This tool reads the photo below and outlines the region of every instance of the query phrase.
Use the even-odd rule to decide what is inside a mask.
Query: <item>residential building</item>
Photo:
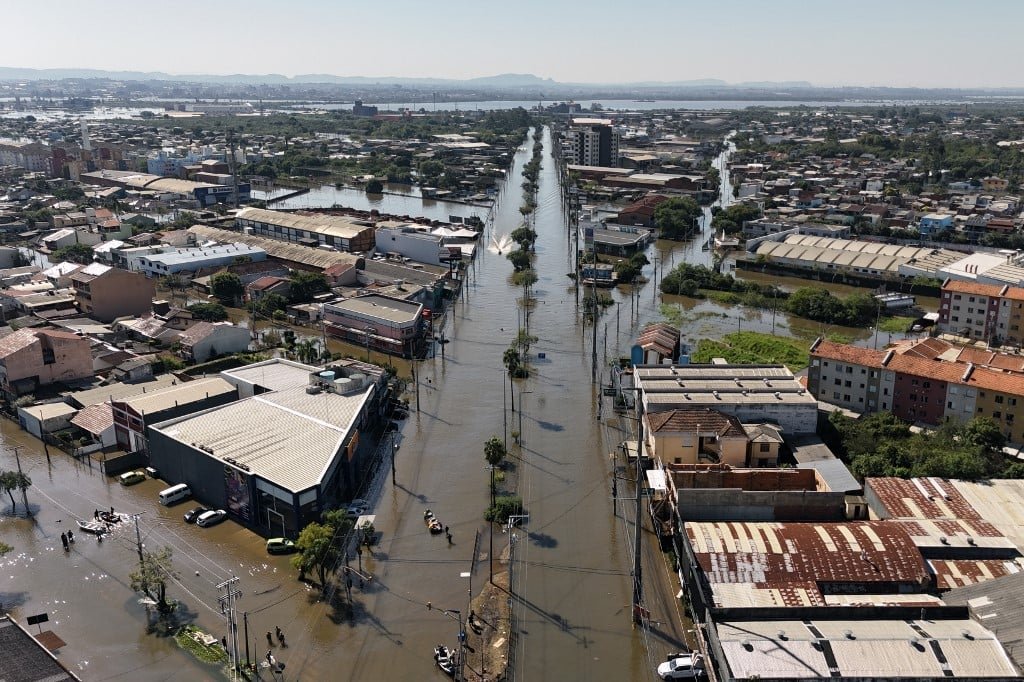
[[[1020,329],[1020,306],[1011,309],[1008,298],[1003,306],[1004,300],[1010,287],[1006,285],[985,284],[948,279],[943,283],[940,300],[938,328],[943,331],[972,339],[978,339],[990,342],[997,338],[1003,338],[1011,332],[1015,338],[1022,338],[1024,334]],[[999,319],[1001,314],[1003,318],[1013,317],[1014,310],[1018,313],[1013,320]],[[1020,292],[1024,300],[1024,288]]]
[[[93,319],[106,322],[125,316],[137,317],[151,312],[155,288],[153,281],[140,273],[127,271],[98,263],[93,263],[71,275],[71,284],[75,294],[76,304],[81,312]]]
[[[305,246],[332,248],[343,252],[366,252],[372,250],[374,245],[374,225],[369,222],[348,217],[314,213],[291,213],[247,207],[238,212],[235,225],[242,231],[253,235],[291,242],[296,242]]]
[[[673,364],[678,361],[681,353],[680,336],[680,330],[668,324],[659,322],[647,325],[640,333],[637,338],[636,345],[640,347],[643,353],[642,361],[637,364]]]
[[[922,236],[927,236],[953,228],[953,215],[945,213],[930,213],[921,217],[919,221],[919,231]]]
[[[40,386],[89,378],[93,375],[93,366],[89,339],[73,333],[42,329],[22,328],[0,339],[0,387],[9,400],[20,395],[33,392]]]
[[[708,408],[736,417],[743,423],[769,422],[777,425],[787,434],[815,433],[817,426],[818,402],[784,365],[749,365],[731,364],[721,361],[710,364],[666,365],[640,365],[633,370],[633,385],[639,389],[645,412],[649,414],[677,409],[683,410]]]
[[[449,262],[453,259],[446,244],[454,241],[432,233],[432,227],[412,223],[388,223],[378,227],[375,234],[375,247],[377,252],[383,254],[396,254],[416,262],[438,266]]]
[[[615,220],[617,224],[645,227],[650,228],[655,226],[654,219],[654,213],[657,206],[670,198],[664,195],[650,194],[620,210]]]
[[[424,331],[427,321],[424,317],[424,306],[419,303],[373,294],[346,299],[338,302],[323,304],[323,315],[326,333],[343,338],[357,345],[365,344],[368,348],[403,357],[411,357],[423,351]]]
[[[178,341],[181,346],[180,353],[183,358],[190,362],[201,363],[219,356],[242,352],[247,350],[251,341],[250,330],[246,328],[237,326],[229,322],[222,322],[214,323],[202,321],[192,325],[178,336]]]
[[[124,451],[133,452],[147,450],[146,427],[153,424],[180,416],[190,414],[235,401],[238,394],[234,386],[220,377],[212,377],[177,384],[148,392],[112,400],[111,405],[116,441]]]
[[[1008,188],[1009,184],[1008,180],[994,176],[990,176],[982,179],[982,189],[986,192],[1005,192]]]
[[[773,467],[777,464],[779,449],[783,441],[778,428],[767,425],[745,425],[736,417],[708,408],[696,408],[657,412],[646,415],[644,452],[648,451],[667,469],[704,463],[719,463],[737,467]]]
[[[574,118],[563,136],[563,153],[567,163],[588,166],[617,167],[619,160],[619,150],[620,136],[613,126],[613,122],[608,119]]]

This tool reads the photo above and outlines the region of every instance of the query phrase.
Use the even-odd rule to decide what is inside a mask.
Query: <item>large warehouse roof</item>
[[[240,243],[259,248],[266,252],[269,257],[321,269],[325,269],[337,263],[347,263],[359,268],[363,267],[364,259],[349,253],[312,248],[298,244],[200,225],[189,227],[189,232],[205,240],[233,243]]]
[[[237,221],[251,221],[344,238],[353,238],[373,227],[371,224],[348,217],[314,213],[302,214],[247,207],[239,211],[236,217]]]
[[[333,462],[366,402],[375,390],[372,386],[353,394],[343,395],[327,392],[310,395],[302,386],[249,398],[195,415],[158,424],[157,430],[185,444],[202,449],[217,459],[232,458],[237,464],[249,467],[250,472],[294,493],[302,492],[319,484]]]

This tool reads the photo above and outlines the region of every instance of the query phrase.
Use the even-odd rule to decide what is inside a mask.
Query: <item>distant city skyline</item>
[[[316,0],[295,0],[287,4],[265,0],[223,0],[217,3],[182,0],[156,11],[125,0],[78,0],[72,3],[44,1],[11,3],[5,10],[0,66],[35,68],[91,68],[109,70],[158,71],[174,74],[329,74],[338,76],[468,78],[526,72],[565,83],[617,83],[719,79],[732,83],[756,81],[807,81],[818,86],[970,87],[1024,87],[1020,66],[1024,52],[1017,35],[1024,24],[1024,4],[1008,0],[978,0],[969,4],[947,0],[861,0],[857,3],[723,0],[712,3],[677,0],[638,0],[632,3],[523,0],[503,6],[458,0],[392,0],[387,3]]]

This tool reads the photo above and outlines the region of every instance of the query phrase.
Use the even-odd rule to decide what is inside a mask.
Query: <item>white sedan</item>
[[[668,660],[657,667],[657,675],[664,680],[675,680],[696,679],[704,676],[705,672],[703,659],[701,654],[672,654]]]
[[[225,519],[227,515],[226,511],[218,509],[207,511],[201,514],[196,521],[197,525],[201,527],[207,527],[215,525]]]

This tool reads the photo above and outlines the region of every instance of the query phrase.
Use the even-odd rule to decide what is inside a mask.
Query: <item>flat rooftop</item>
[[[371,294],[371,295],[353,297],[338,302],[325,305],[325,309],[332,309],[340,311],[358,313],[400,324],[415,321],[421,313],[423,306],[419,303]]]
[[[994,634],[978,623],[969,619],[931,620],[876,620],[872,619],[826,620],[806,620],[724,621],[717,624],[716,629],[728,667],[736,679],[799,679],[840,677],[861,679],[1018,677],[1015,668]]]
[[[209,456],[219,459],[231,458],[249,467],[251,473],[294,493],[302,492],[318,485],[339,454],[340,449],[364,406],[375,390],[372,384],[363,390],[346,395],[324,392],[310,395],[302,386],[256,396],[179,419],[158,424],[154,428],[182,443],[198,448],[205,447]]]
[[[373,225],[348,217],[314,213],[294,213],[247,207],[239,211],[236,216],[237,221],[250,221],[285,227],[313,233],[335,236],[343,238],[354,238],[362,233],[372,229]]]
[[[236,388],[222,378],[212,377],[182,383],[144,394],[138,394],[115,401],[130,408],[138,414],[143,415],[155,413],[185,404],[196,402],[215,396],[223,395],[236,392]]]
[[[221,376],[230,382],[234,380],[261,387],[268,391],[280,391],[300,386],[308,385],[310,373],[318,371],[317,367],[279,358],[272,359],[221,372]]]
[[[657,365],[646,365],[637,367],[634,372],[634,383],[643,389],[644,398],[648,405],[669,404],[689,405],[723,403],[740,404],[762,404],[766,402],[794,403],[817,407],[817,401],[794,376],[788,369],[780,365],[692,364],[679,366]]]

